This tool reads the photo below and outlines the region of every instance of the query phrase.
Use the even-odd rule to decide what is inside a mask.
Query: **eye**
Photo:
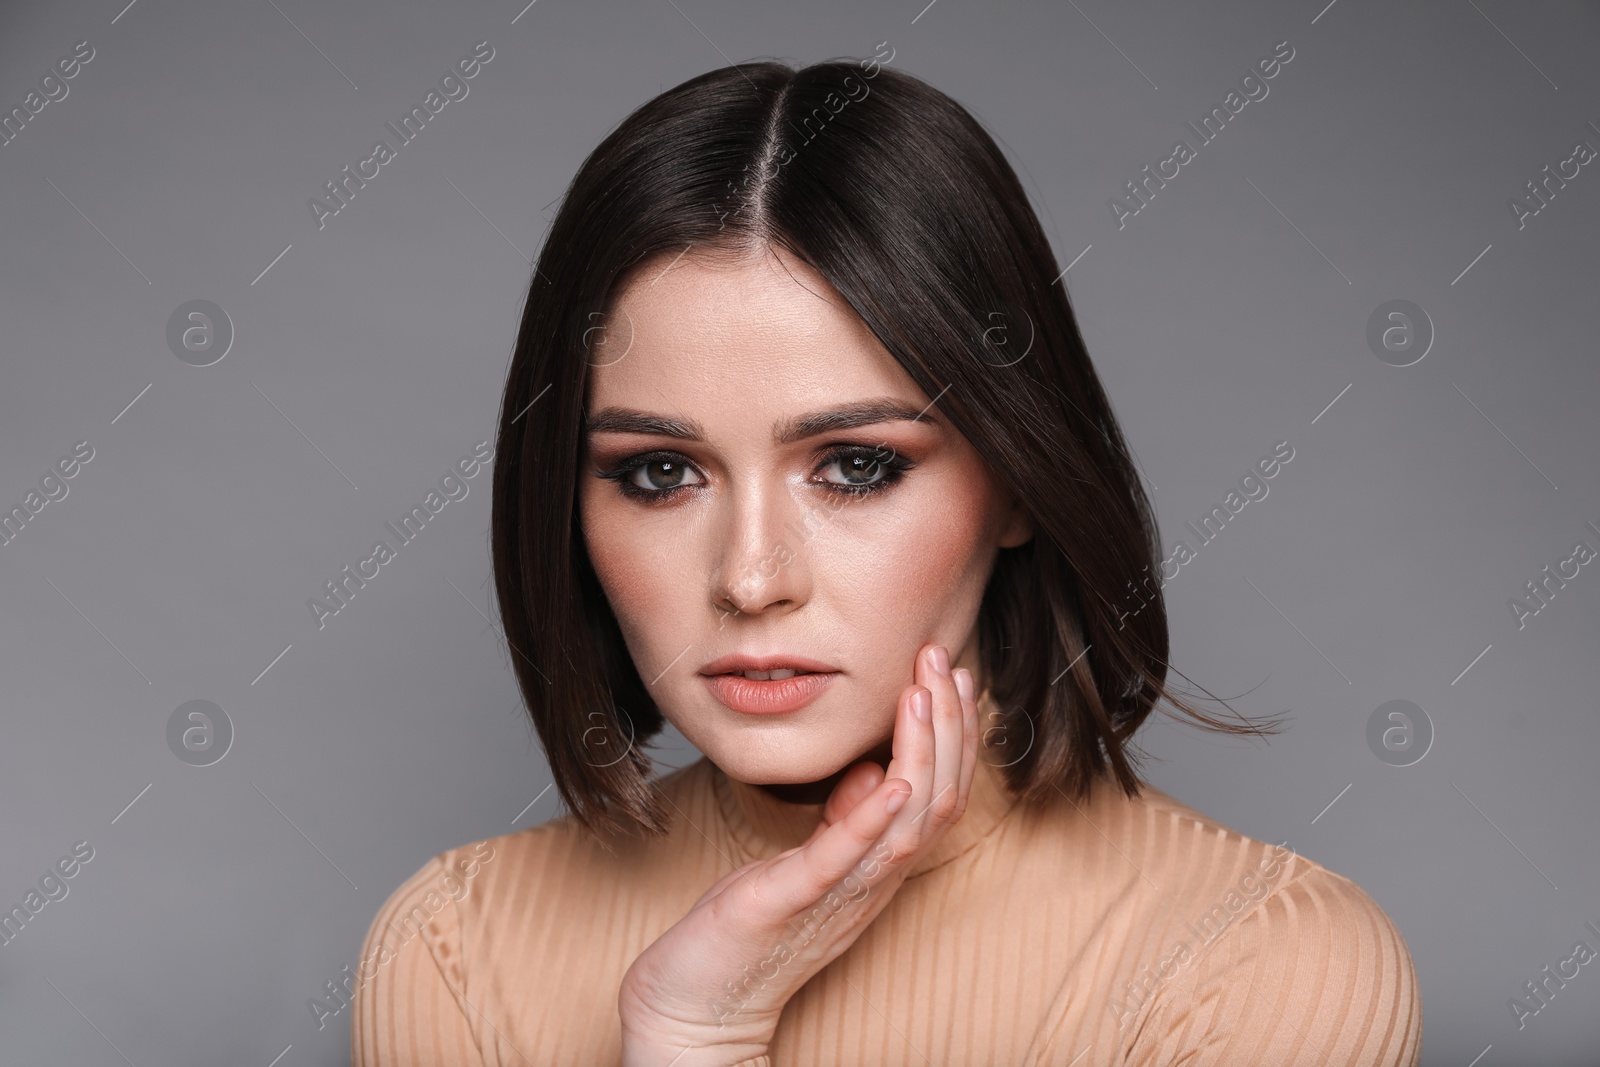
[[[867,447],[857,446],[840,446],[830,451],[823,459],[822,469],[838,466],[843,478],[838,481],[826,478],[823,482],[831,488],[847,495],[862,496],[881,491],[897,483],[914,464],[900,456],[886,446]]]
[[[704,482],[682,454],[667,452],[657,452],[631,457],[614,469],[598,473],[599,477],[617,481],[618,489],[626,496],[648,499],[660,499],[677,494],[678,490]]]
[[[843,445],[833,447],[823,455],[817,468],[818,474],[837,466],[841,478],[823,477],[820,482],[828,491],[843,497],[862,497],[891,488],[915,465],[886,446]],[[613,469],[597,472],[597,477],[615,481],[621,495],[648,504],[662,503],[678,496],[682,491],[706,481],[685,456],[675,452],[653,452],[629,457]]]

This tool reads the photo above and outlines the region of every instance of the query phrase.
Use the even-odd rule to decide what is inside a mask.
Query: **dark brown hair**
[[[964,107],[919,79],[872,61],[837,61],[795,69],[772,60],[716,69],[667,90],[632,113],[592,151],[570,184],[533,272],[504,392],[493,476],[492,555],[500,613],[520,688],[567,808],[593,831],[665,830],[671,821],[651,785],[652,763],[640,747],[660,731],[664,719],[635,668],[585,549],[576,504],[590,353],[614,297],[644,262],[660,253],[730,252],[780,245],[824,276],[1032,514],[1035,534],[1025,545],[1000,550],[980,610],[978,629],[983,679],[1005,717],[1006,736],[1028,741],[1026,755],[1003,768],[1008,787],[1024,799],[1085,796],[1094,777],[1111,777],[1131,796],[1139,789],[1132,735],[1162,698],[1207,728],[1235,734],[1273,731],[1211,718],[1167,686],[1168,631],[1160,583],[1161,552],[1149,503],[1078,328],[1056,259],[1014,172],[989,134]]]

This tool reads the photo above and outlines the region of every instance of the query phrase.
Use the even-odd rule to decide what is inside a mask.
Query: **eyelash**
[[[874,482],[850,485],[834,482],[822,482],[829,490],[850,498],[863,498],[877,494],[896,485],[915,464],[888,449],[888,458],[883,458],[884,448],[843,445],[831,448],[820,458],[819,467],[825,467],[839,461],[861,458],[876,462],[885,472],[881,478]],[[660,504],[676,496],[683,490],[695,488],[695,485],[680,485],[662,489],[644,489],[632,483],[631,478],[636,471],[653,463],[670,462],[693,466],[679,453],[668,451],[655,451],[629,457],[613,469],[596,473],[598,477],[615,481],[621,495],[649,504]]]

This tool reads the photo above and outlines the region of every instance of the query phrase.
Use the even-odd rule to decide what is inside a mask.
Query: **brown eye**
[[[639,464],[632,472],[634,476],[630,481],[636,487],[646,490],[668,490],[687,484],[697,484],[683,481],[693,471],[684,462],[672,459],[658,459]]]
[[[657,503],[676,497],[685,489],[704,483],[704,479],[687,459],[680,454],[669,452],[656,452],[632,456],[610,470],[596,472],[597,477],[615,481],[619,493],[644,503]]]

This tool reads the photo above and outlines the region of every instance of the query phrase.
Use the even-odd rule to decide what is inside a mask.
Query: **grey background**
[[[1290,710],[1295,724],[1269,744],[1204,735],[1155,716],[1144,733],[1154,784],[1246,834],[1291,846],[1361,884],[1399,924],[1421,975],[1427,1065],[1600,1064],[1600,963],[1588,966],[1519,1032],[1506,1001],[1600,922],[1596,700],[1600,567],[1589,565],[1520,631],[1506,602],[1600,524],[1595,307],[1600,161],[1590,164],[1520,231],[1506,201],[1583,139],[1600,148],[1600,10],[1594,3],[973,3],[663,3],[241,4],[8,3],[0,20],[0,110],[8,111],[81,39],[97,54],[0,154],[0,505],[9,510],[80,439],[96,456],[0,555],[0,903],[9,908],[78,839],[96,855],[0,955],[0,1044],[6,1064],[328,1064],[347,1062],[347,1012],[319,1031],[306,1002],[349,963],[382,899],[435,852],[559,814],[492,619],[486,471],[320,632],[305,605],[492,429],[529,268],[559,195],[584,156],[625,114],[664,88],[730,60],[867,56],[888,40],[894,60],[972,108],[1011,154],[1056,248],[1088,344],[1152,490],[1168,545],[1282,439],[1296,457],[1168,587],[1175,666],[1249,714]],[[495,59],[321,231],[305,204],[484,38]],[[1296,57],[1120,232],[1107,201],[1285,38]],[[1438,330],[1427,357],[1397,369],[1366,348],[1367,316],[1390,298],[1416,301]],[[221,304],[238,333],[225,359],[197,369],[167,349],[167,317],[191,298]],[[1367,718],[1392,698],[1419,704],[1437,733],[1422,762],[1389,767],[1367,748]],[[167,749],[167,718],[195,698],[221,705],[236,733],[223,761],[194,768]],[[694,759],[679,739],[663,763]]]

